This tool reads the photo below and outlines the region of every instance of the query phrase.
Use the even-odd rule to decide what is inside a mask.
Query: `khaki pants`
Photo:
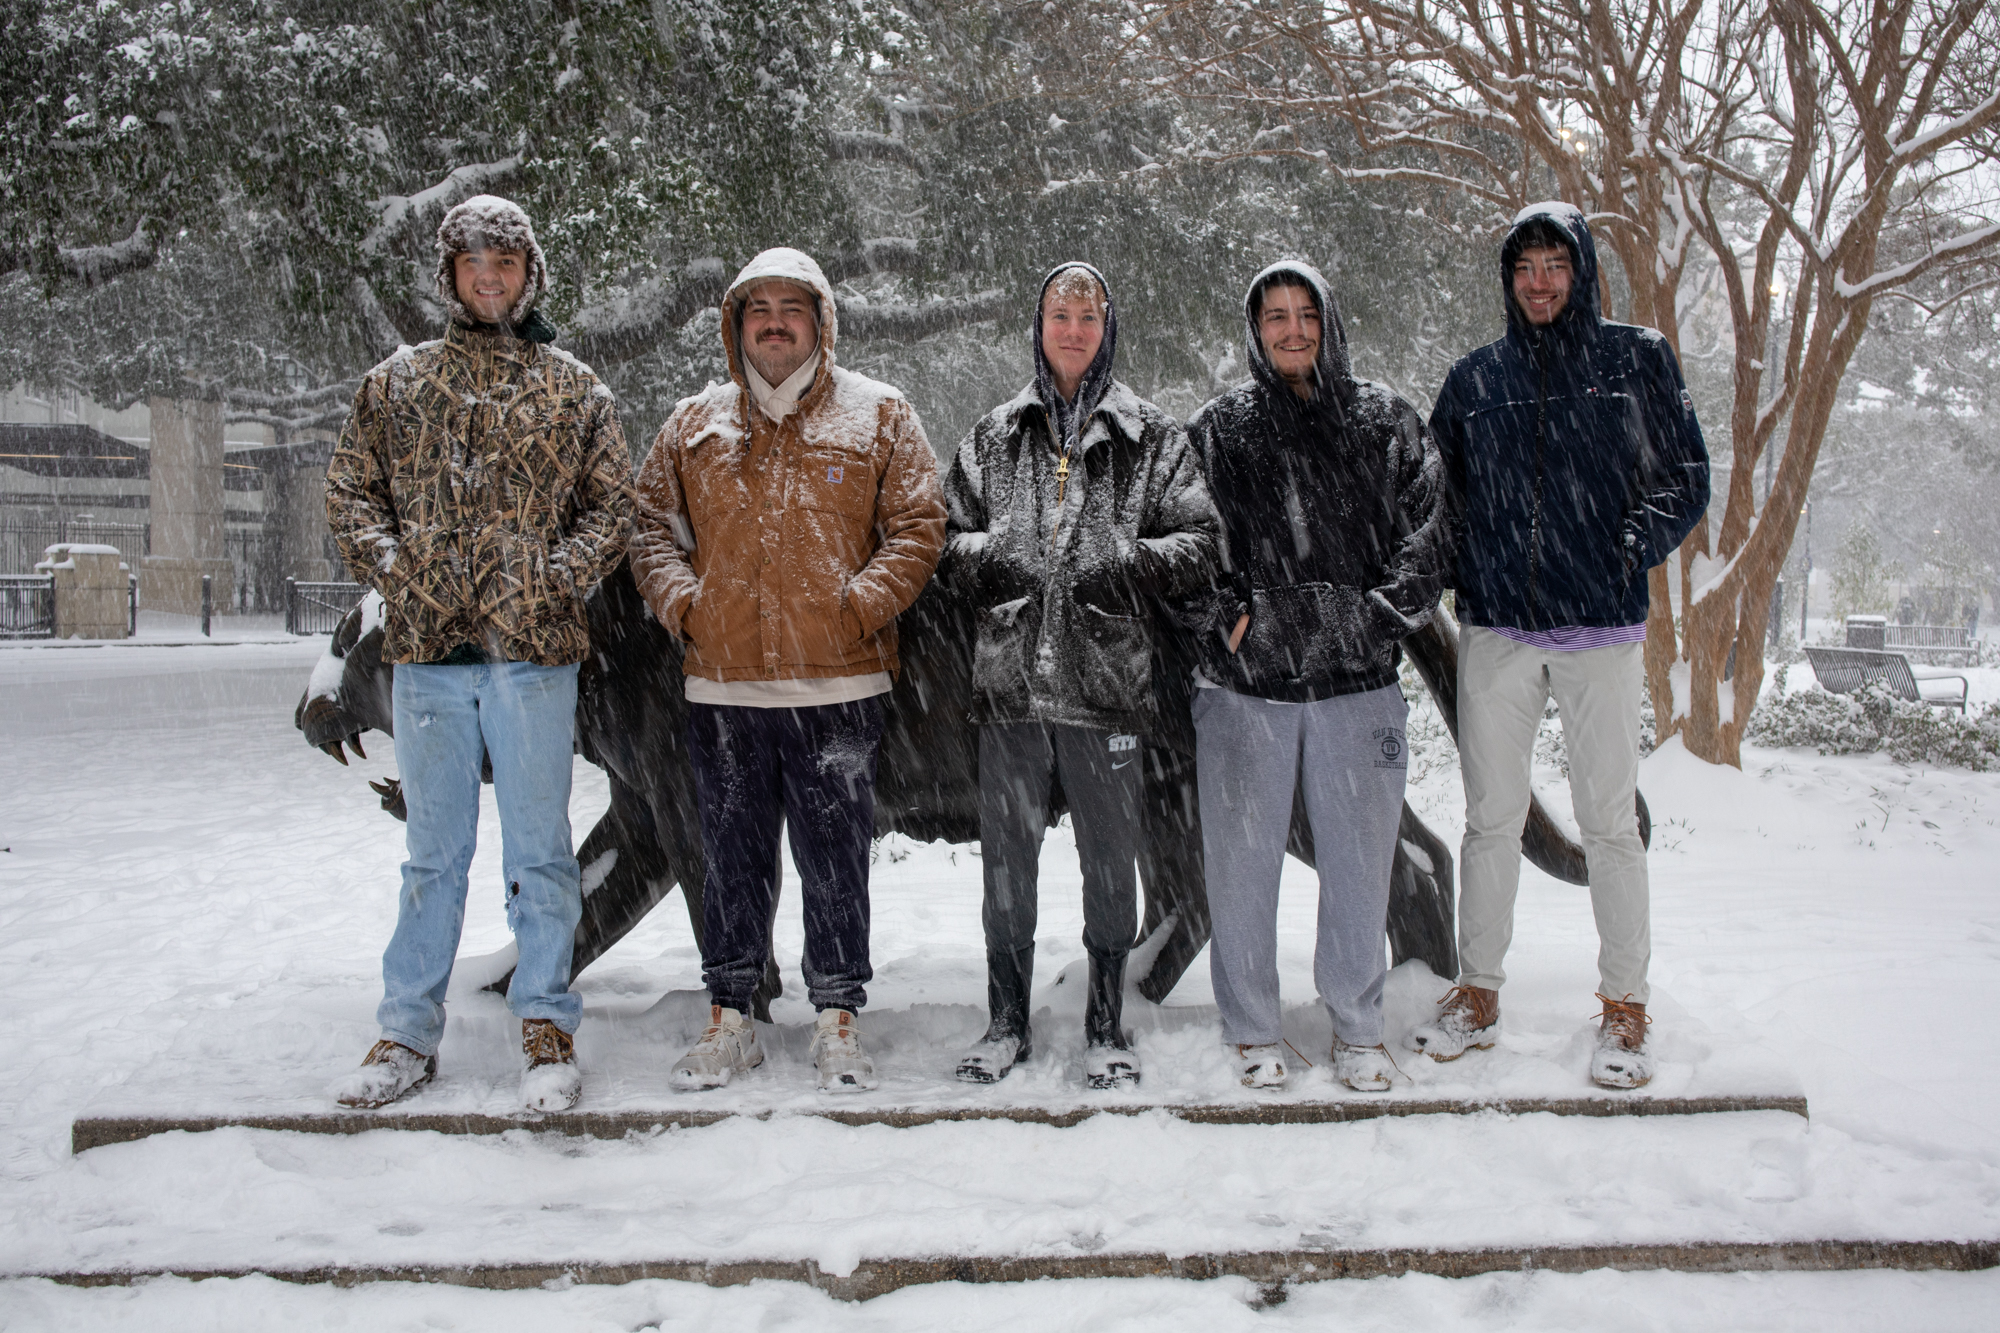
[[[1506,979],[1502,963],[1512,937],[1534,742],[1547,699],[1553,696],[1560,710],[1570,765],[1570,788],[1586,859],[1592,904],[1600,941],[1598,961],[1602,994],[1646,1004],[1650,941],[1648,874],[1635,816],[1639,720],[1643,673],[1643,643],[1553,652],[1522,645],[1482,627],[1467,626],[1461,633],[1458,675],[1459,744],[1467,807],[1459,900],[1460,984],[1498,990]]]

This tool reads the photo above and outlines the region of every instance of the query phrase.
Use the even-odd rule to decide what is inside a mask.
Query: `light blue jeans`
[[[506,998],[511,1012],[521,1019],[548,1019],[572,1035],[580,1022],[581,1001],[568,987],[574,934],[581,914],[580,880],[568,816],[573,760],[577,665],[550,667],[511,662],[486,665],[398,665],[393,674],[395,745],[407,811],[407,845],[397,926],[383,959],[384,998],[376,1014],[384,1037],[426,1055],[435,1055],[445,1024],[445,997],[459,942],[478,824],[482,751],[489,755],[501,823],[507,918],[520,954]]]

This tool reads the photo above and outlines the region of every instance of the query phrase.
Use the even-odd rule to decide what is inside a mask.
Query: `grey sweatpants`
[[[1467,626],[1461,631],[1458,679],[1458,737],[1467,807],[1459,907],[1460,984],[1498,990],[1504,982],[1503,960],[1511,940],[1522,853],[1521,836],[1529,808],[1533,745],[1546,703],[1552,694],[1561,713],[1574,812],[1582,839],[1600,948],[1598,962],[1603,995],[1647,1003],[1650,925],[1647,865],[1635,818],[1640,710],[1643,685],[1643,643],[1569,651],[1545,650],[1522,645],[1483,627]]]
[[[1208,896],[1212,919],[1211,972],[1226,1043],[1273,1044],[1282,1037],[1276,950],[1276,912],[1296,785],[1312,825],[1320,885],[1314,979],[1338,1037],[1353,1045],[1381,1042],[1386,920],[1391,870],[1407,772],[1406,703],[1396,686],[1304,704],[1272,702],[1222,688],[1197,689],[1192,709],[1197,735],[1197,770]]]

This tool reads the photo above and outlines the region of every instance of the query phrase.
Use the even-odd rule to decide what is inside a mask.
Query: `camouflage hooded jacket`
[[[436,662],[466,643],[510,660],[557,666],[582,660],[589,648],[583,600],[620,557],[630,528],[630,460],[609,392],[586,365],[550,346],[453,322],[444,339],[401,350],[366,376],[327,470],[328,524],[354,577],[383,594],[387,608],[384,657],[397,663]]]

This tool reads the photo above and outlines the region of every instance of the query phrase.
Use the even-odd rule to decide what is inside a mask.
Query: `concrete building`
[[[115,546],[141,580],[142,601],[150,610],[198,611],[201,575],[209,574],[216,613],[281,610],[284,579],[343,579],[327,533],[324,515],[324,470],[334,442],[331,431],[279,442],[269,426],[225,422],[221,404],[153,399],[116,412],[76,395],[42,396],[17,387],[0,395],[0,573],[30,573],[49,544],[81,542]]]

